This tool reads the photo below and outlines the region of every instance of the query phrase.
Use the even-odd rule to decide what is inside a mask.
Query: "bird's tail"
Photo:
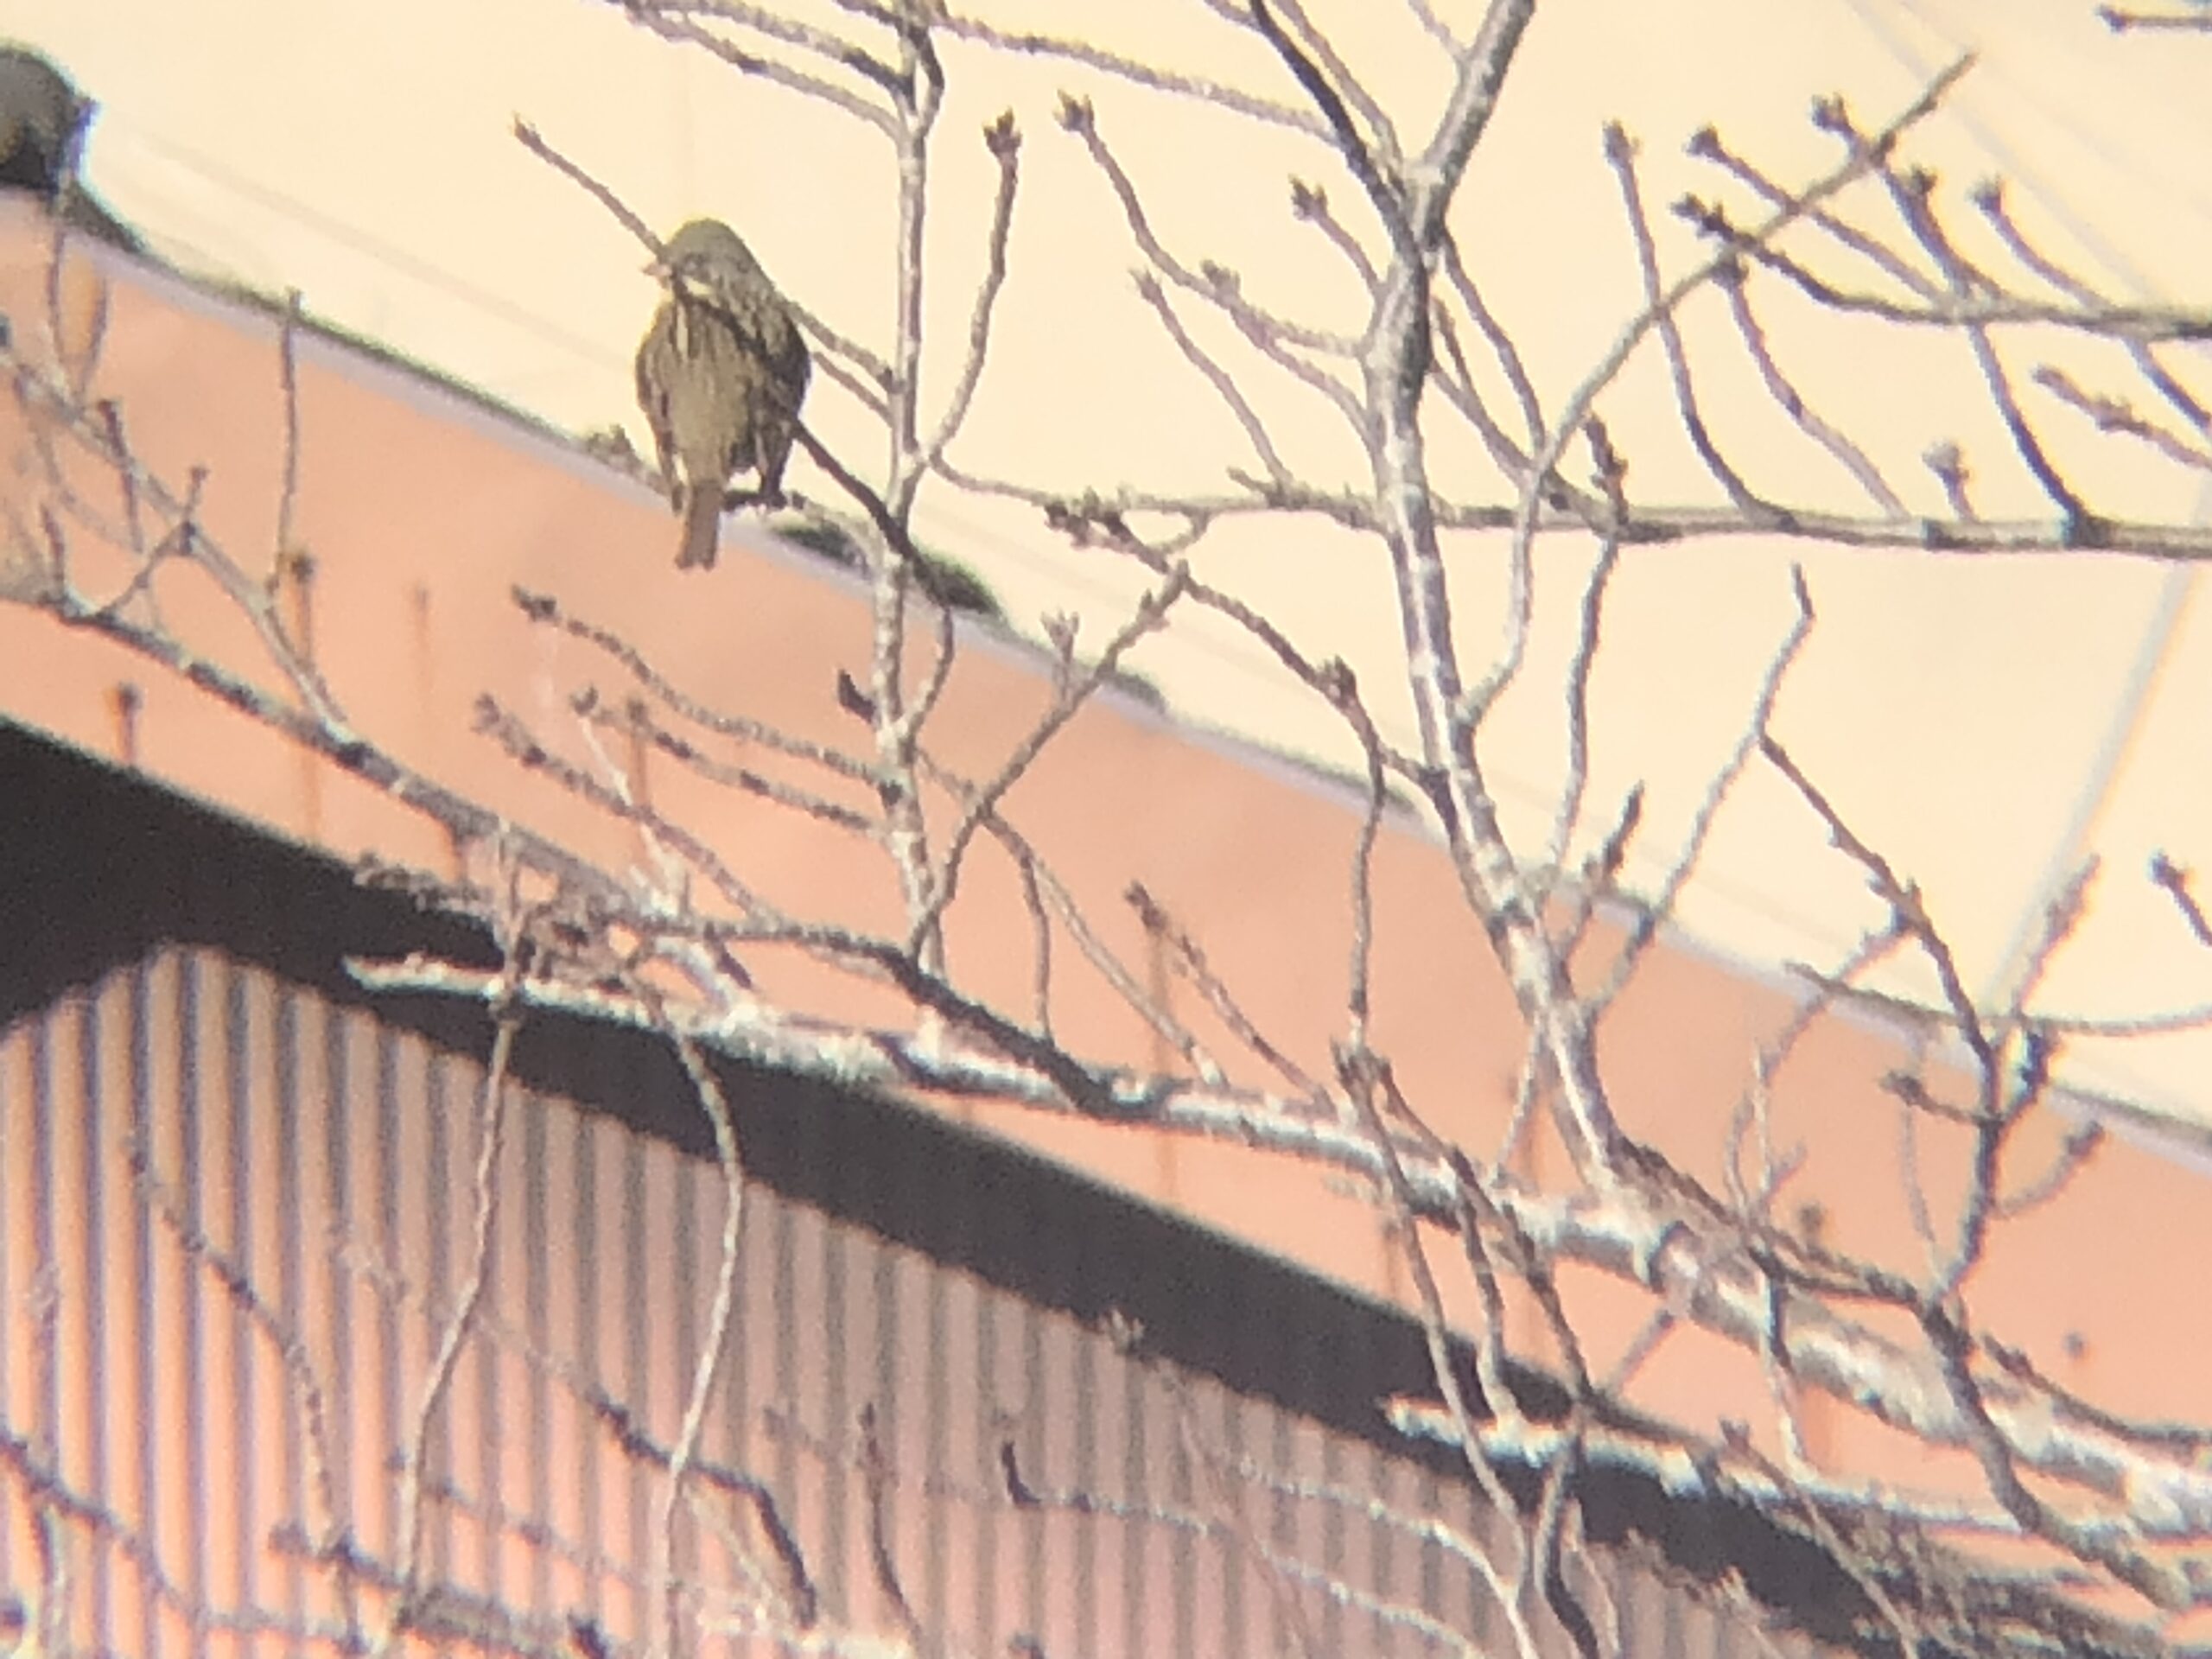
[[[721,502],[720,490],[692,486],[686,489],[683,538],[677,563],[678,569],[695,567],[710,569],[716,562]]]

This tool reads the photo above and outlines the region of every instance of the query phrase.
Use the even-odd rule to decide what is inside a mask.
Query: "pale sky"
[[[572,430],[636,419],[628,365],[653,297],[636,247],[599,207],[514,143],[519,115],[664,229],[703,211],[739,224],[778,280],[841,329],[880,346],[890,323],[889,154],[875,136],[632,27],[616,6],[579,0],[0,0],[0,29],[48,50],[102,105],[87,170],[112,207],[180,265],[305,295],[308,306]],[[1901,869],[1919,879],[1984,992],[2001,988],[2056,880],[2093,850],[2107,860],[2089,924],[2050,983],[2051,1007],[2113,1015],[2212,1001],[2212,966],[2141,875],[2152,848],[2212,868],[2204,710],[2212,705],[2212,620],[2190,570],[2083,558],[1976,562],[1742,543],[1632,550],[1613,597],[1594,699],[1592,807],[1602,819],[1632,780],[1649,787],[1648,882],[1689,820],[1788,618],[1788,559],[1801,557],[1822,619],[1777,721],[1782,737]],[[2002,172],[2018,213],[2053,252],[2136,300],[2205,300],[2212,263],[2212,37],[2111,36],[2082,0],[1554,0],[1539,12],[1454,221],[1479,278],[1554,408],[1637,307],[1638,282],[1599,130],[1617,117],[1638,137],[1648,202],[1725,189],[1681,145],[1705,122],[1782,178],[1809,179],[1835,157],[1804,117],[1814,95],[1838,91],[1871,126],[1969,46],[1980,63],[1910,151],[1957,188]],[[1319,147],[1049,65],[959,49],[937,155],[929,239],[934,340],[923,378],[941,397],[964,337],[993,178],[978,130],[1009,107],[1024,131],[1022,194],[998,341],[956,461],[974,471],[1065,486],[1221,489],[1225,468],[1252,464],[1234,423],[1159,334],[1128,279],[1138,257],[1107,188],[1052,114],[1061,88],[1084,91],[1179,257],[1232,265],[1262,302],[1355,333],[1363,302],[1339,260],[1287,212],[1288,175],[1319,180],[1355,224],[1357,190]],[[1756,288],[1787,365],[1916,504],[1938,501],[1916,457],[1939,437],[1966,445],[1984,512],[2035,511],[1960,340],[1837,327]],[[1693,934],[1753,962],[1834,961],[1874,912],[1858,879],[1780,783],[1753,770],[1682,912]],[[1267,607],[1313,656],[1344,655],[1371,689],[1394,677],[1395,618],[1378,549],[1300,521],[1245,526],[1203,555],[1201,571]],[[1019,512],[932,486],[919,515],[924,536],[977,567],[1023,626],[1058,610],[1109,631],[1145,583],[1103,554],[1073,554]],[[1146,645],[1135,661],[1191,718],[1345,759],[1332,716],[1284,684],[1256,644],[1200,620]],[[1560,538],[1542,548],[1531,669],[1490,737],[1489,760],[1522,846],[1538,847],[1561,760],[1557,696],[1584,546]],[[1711,294],[1684,313],[1713,430],[1763,486],[1847,506],[1844,482],[1765,401]],[[1064,33],[1107,17],[1111,45],[1173,60],[1287,101],[1294,89],[1193,0],[1127,0],[1118,8],[975,0],[1006,25]],[[2094,502],[2136,518],[2202,516],[2199,479],[2135,454],[2046,403],[2037,417]],[[1401,0],[1313,1],[1415,142],[1443,86]],[[1643,499],[1713,499],[1674,417],[1655,351],[1601,404]],[[2212,1119],[2212,1041],[2198,1034],[2074,1056],[2075,1079]],[[1318,398],[1256,369],[1249,383],[1301,477],[1350,477],[1357,453]],[[1501,613],[1499,543],[1466,537],[1451,551],[1465,648],[1481,663]],[[1438,441],[1439,481],[1457,494],[1500,498],[1471,441]],[[824,389],[809,413],[849,456],[872,454],[864,416]],[[2069,372],[2141,400],[2109,355],[2062,353]],[[1694,257],[1688,234],[1662,218],[1660,257],[1671,272]],[[1953,197],[1962,241],[2005,269]],[[2047,346],[2030,340],[2010,359],[2024,377]],[[1194,318],[1200,338],[1233,355],[1229,332]],[[2202,352],[2176,359],[2212,392]],[[1886,224],[1863,194],[1853,216]]]

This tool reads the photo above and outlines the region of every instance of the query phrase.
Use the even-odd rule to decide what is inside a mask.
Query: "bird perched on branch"
[[[0,186],[30,191],[49,204],[55,200],[73,170],[79,138],[91,116],[92,106],[49,61],[32,50],[14,45],[0,45]]]
[[[648,268],[667,288],[666,296],[639,348],[635,366],[638,398],[653,433],[662,474],[684,527],[677,567],[713,566],[725,489],[734,474],[751,467],[759,477],[752,499],[772,505],[782,500],[781,482],[810,371],[810,357],[792,310],[739,236],[720,220],[701,219],[686,224],[670,238],[662,258]]]

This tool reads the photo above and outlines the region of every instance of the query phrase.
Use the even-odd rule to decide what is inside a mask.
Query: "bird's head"
[[[717,219],[701,219],[685,224],[670,238],[660,257],[649,264],[646,270],[668,285],[710,289],[717,283],[756,275],[760,268],[744,242],[728,225]]]

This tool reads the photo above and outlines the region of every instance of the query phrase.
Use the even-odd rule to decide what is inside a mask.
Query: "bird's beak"
[[[642,268],[645,273],[663,283],[668,283],[672,273],[665,259],[657,257],[650,261]]]

